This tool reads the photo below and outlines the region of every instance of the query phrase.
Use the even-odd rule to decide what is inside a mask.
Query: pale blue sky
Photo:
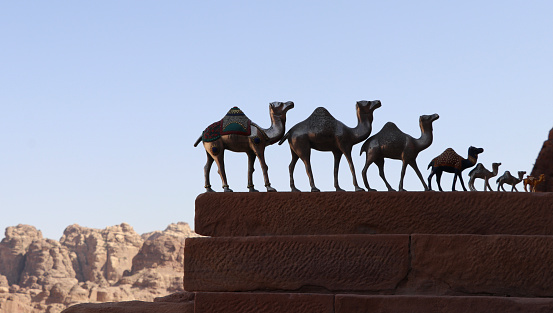
[[[530,170],[553,123],[553,1],[132,1],[7,1],[0,3],[0,152],[0,231],[19,223],[35,225],[48,238],[59,239],[65,227],[74,223],[99,229],[127,221],[140,233],[163,229],[170,223],[184,221],[193,224],[195,197],[204,191],[203,170],[205,155],[203,148],[192,145],[205,127],[223,116],[233,106],[239,106],[252,120],[264,127],[269,127],[268,104],[274,101],[295,101],[295,108],[288,112],[287,128],[305,119],[317,106],[325,106],[335,117],[350,126],[355,126],[355,101],[381,99],[382,107],[375,112],[373,135],[389,120],[414,137],[419,137],[418,117],[423,114],[439,113],[440,119],[434,123],[434,143],[419,155],[418,162],[424,177],[428,177],[427,163],[449,146],[464,156],[470,144],[486,149],[479,159],[489,169],[492,162],[503,162],[500,171]],[[288,145],[267,147],[267,160],[272,185],[280,191],[289,191],[288,168],[290,157]],[[234,191],[246,191],[247,157],[243,154],[227,153],[227,176]],[[321,190],[333,191],[331,153],[313,152],[312,157],[316,183]],[[398,188],[400,161],[386,161],[387,178],[394,188]],[[302,162],[297,164],[295,175],[297,188],[310,190]],[[340,171],[341,187],[353,191],[348,165],[343,158]],[[422,191],[422,186],[411,169],[407,169],[406,189]],[[369,180],[378,190],[385,190],[374,165],[369,170]],[[364,161],[356,145],[353,152],[359,182]],[[215,164],[211,174],[214,189],[222,190]],[[255,184],[264,191],[260,167],[256,162]],[[450,191],[452,176],[445,174],[441,184]]]

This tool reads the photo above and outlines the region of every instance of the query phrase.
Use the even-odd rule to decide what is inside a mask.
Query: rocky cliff
[[[553,192],[553,130],[552,128],[547,139],[544,143],[534,165],[531,175],[538,178],[541,174],[545,174],[545,181],[538,185],[536,188],[537,191],[548,192]]]
[[[184,244],[185,238],[198,236],[190,229],[188,223],[181,222],[169,225],[165,230],[140,235],[129,225],[125,223],[103,229],[95,229],[74,225],[67,227],[60,241],[43,238],[42,233],[33,226],[21,225],[6,228],[5,237],[0,243],[0,313],[19,313],[60,312],[68,306],[77,303],[137,300],[152,301],[155,297],[164,296],[182,290]]]

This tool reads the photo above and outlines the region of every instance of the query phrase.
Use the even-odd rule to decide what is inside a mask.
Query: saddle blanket
[[[202,141],[207,142],[214,141],[218,139],[223,135],[234,134],[249,136],[251,133],[251,120],[237,107],[232,107],[228,112],[221,120],[214,123],[207,127],[202,134]]]

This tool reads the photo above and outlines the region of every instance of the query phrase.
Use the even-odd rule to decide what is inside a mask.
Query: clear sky
[[[0,2],[0,231],[20,223],[34,225],[48,238],[59,239],[66,226],[76,223],[83,226],[99,228],[127,222],[139,233],[163,229],[172,222],[185,221],[193,225],[195,197],[204,191],[205,149],[192,146],[205,127],[222,118],[232,106],[238,106],[257,124],[269,128],[268,103],[275,101],[295,101],[295,108],[288,112],[287,128],[307,118],[316,107],[324,106],[339,120],[352,127],[356,125],[355,104],[357,100],[382,100],[382,107],[374,112],[373,135],[389,120],[414,137],[420,136],[419,115],[438,113],[441,118],[434,123],[434,143],[418,156],[419,166],[426,179],[428,161],[450,146],[463,156],[471,144],[485,149],[479,160],[489,169],[492,162],[502,162],[500,172],[530,171],[553,122],[553,1],[134,1],[8,1]],[[272,185],[280,191],[289,191],[289,146],[269,146],[266,151]],[[321,190],[333,191],[333,158],[330,152],[311,153],[316,184]],[[227,176],[234,191],[247,191],[247,155],[227,152]],[[396,189],[399,181],[400,161],[386,161],[387,179]],[[339,171],[342,189],[353,190],[351,175],[344,158]],[[303,164],[299,161],[295,174],[297,188],[307,191],[309,187]],[[412,170],[407,170],[405,188],[416,192],[423,188]],[[369,170],[369,182],[379,190],[386,190],[374,164]],[[359,157],[360,144],[352,149],[359,182],[365,157]],[[221,183],[214,164],[211,175],[213,188],[221,192]],[[264,190],[259,163],[253,180],[260,190]],[[442,185],[450,191],[452,175],[444,174]]]

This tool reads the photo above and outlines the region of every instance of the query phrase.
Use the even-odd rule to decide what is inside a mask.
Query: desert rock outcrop
[[[533,169],[530,176],[538,177],[542,174],[546,175],[545,176],[545,181],[540,184],[536,187],[536,191],[547,192],[553,192],[553,129],[550,130],[548,139],[544,143],[540,152],[537,158]]]
[[[81,303],[140,300],[148,301],[177,292],[182,291],[184,243],[185,238],[197,236],[186,223],[180,222],[168,226],[166,230],[139,235],[130,225],[124,223],[102,229],[94,229],[76,225],[67,226],[60,241],[43,238],[41,232],[31,225],[19,225],[6,228],[5,237],[0,243],[0,313],[22,312],[20,313],[60,312],[70,305]]]

